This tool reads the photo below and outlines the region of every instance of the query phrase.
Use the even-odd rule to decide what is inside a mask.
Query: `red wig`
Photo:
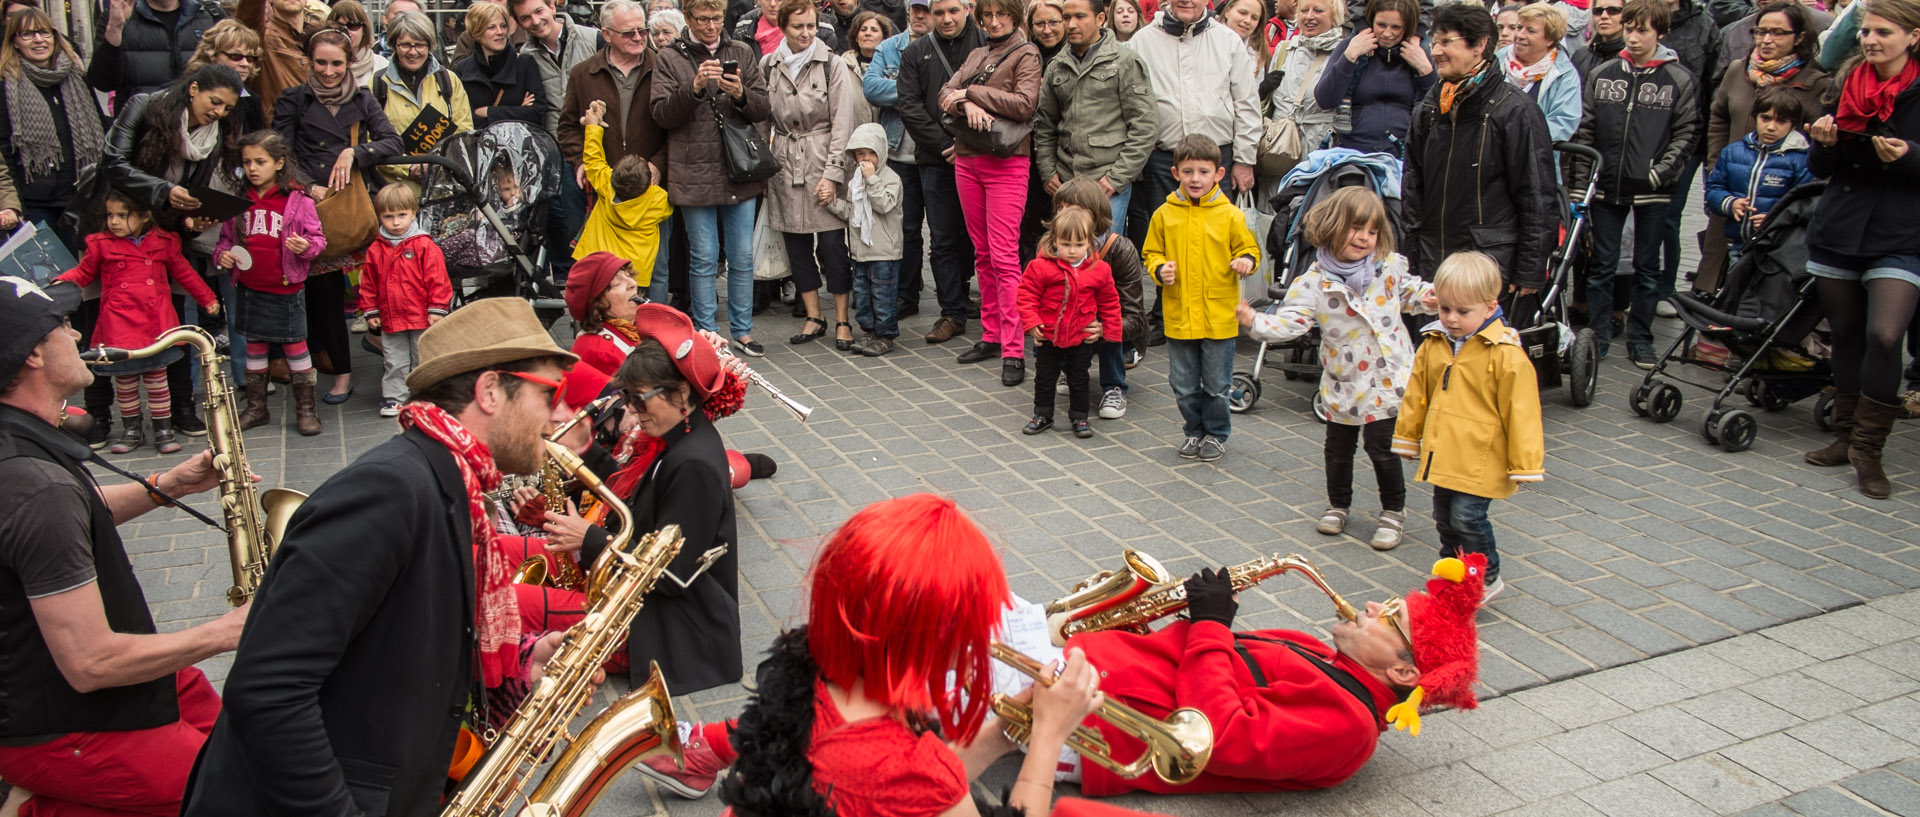
[[[936,719],[947,739],[965,743],[975,737],[989,709],[991,677],[989,642],[999,628],[1010,593],[1001,562],[985,536],[950,499],[922,493],[875,503],[852,516],[821,549],[810,572],[809,649],[825,680],[845,690],[863,681],[865,695],[894,711]]]

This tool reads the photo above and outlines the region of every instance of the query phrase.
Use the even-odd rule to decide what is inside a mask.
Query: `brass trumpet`
[[[1122,630],[1144,632],[1151,622],[1183,610],[1188,606],[1184,582],[1173,582],[1139,594],[1118,603],[1107,602],[1097,609],[1078,614],[1074,611],[1063,611],[1060,616],[1049,615],[1049,623],[1055,644],[1064,644],[1067,639],[1080,633],[1107,630]],[[1284,572],[1298,572],[1326,594],[1333,603],[1340,618],[1351,621],[1359,619],[1359,611],[1332,589],[1315,566],[1300,554],[1261,557],[1227,568],[1232,586],[1237,591],[1243,591]],[[1047,606],[1051,614],[1054,606],[1075,598],[1072,594]]]
[[[1171,785],[1185,784],[1200,776],[1209,761],[1213,744],[1213,731],[1207,716],[1192,708],[1175,709],[1164,721],[1155,719],[1110,697],[1094,712],[1106,722],[1147,744],[1143,754],[1124,764],[1113,758],[1111,745],[1091,726],[1081,725],[1066,740],[1085,759],[1104,767],[1125,778],[1136,778],[1150,770],[1163,781]],[[1006,723],[1006,734],[1023,745],[1029,741],[1033,722],[1032,706],[996,693],[990,706]],[[993,657],[1044,685],[1052,684],[1038,661],[999,641],[992,644]]]

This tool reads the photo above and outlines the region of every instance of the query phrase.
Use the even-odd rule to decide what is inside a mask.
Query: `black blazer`
[[[341,152],[348,147],[354,124],[359,124],[358,141],[352,144],[355,151],[354,167],[365,179],[370,196],[380,185],[373,172],[376,161],[403,154],[402,143],[382,107],[367,88],[360,88],[335,114],[318,102],[309,86],[302,84],[284,89],[275,102],[271,127],[288,140],[302,173],[314,184],[325,184]]]
[[[667,446],[628,500],[639,536],[669,524],[679,524],[686,541],[668,570],[683,578],[692,573],[701,555],[714,546],[725,545],[728,552],[687,589],[662,576],[631,624],[628,647],[634,683],[645,682],[649,661],[659,661],[672,694],[682,695],[739,681],[742,676],[741,635],[737,583],[738,561],[735,508],[722,438],[702,410],[690,414],[690,426],[678,426],[665,436]]]
[[[224,691],[223,709],[189,779],[183,816],[298,815],[325,817],[437,814],[463,708],[474,685],[472,542],[466,493],[451,452],[418,431],[408,431],[376,447],[325,482],[296,513],[255,600]]]

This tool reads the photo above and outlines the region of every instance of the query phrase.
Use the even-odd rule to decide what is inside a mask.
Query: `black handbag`
[[[764,181],[779,173],[780,167],[767,142],[752,124],[729,117],[721,112],[716,102],[709,99],[721,143],[723,163],[729,181],[735,183],[750,183]]]

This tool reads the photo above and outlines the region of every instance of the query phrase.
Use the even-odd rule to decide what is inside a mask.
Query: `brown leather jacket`
[[[1017,30],[999,45],[989,44],[974,50],[942,88],[940,96],[944,98],[949,91],[966,88],[967,99],[996,117],[1019,122],[1032,122],[1039,99],[1043,67],[1038,50]],[[956,156],[978,155],[961,141],[955,141]],[[1031,139],[1030,135],[1014,155],[1031,155]],[[989,66],[994,70],[983,82],[973,83],[976,76]],[[957,109],[947,111],[957,118],[964,118],[964,113]]]

